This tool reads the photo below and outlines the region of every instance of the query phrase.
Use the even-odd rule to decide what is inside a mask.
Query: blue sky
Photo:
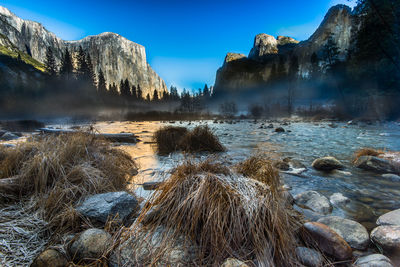
[[[316,30],[330,6],[343,3],[354,7],[353,1],[343,0],[282,0],[278,1],[274,0],[188,0],[184,1],[172,0],[115,0],[111,1],[93,0],[84,1],[80,0],[57,1],[43,0],[2,0],[0,4],[8,8],[20,17],[40,22],[48,29],[64,39],[69,40],[74,40],[108,31],[117,33],[135,42],[145,46],[149,63],[166,82],[168,86],[173,84],[181,88],[194,88],[203,87],[204,83],[214,84],[216,70],[222,65],[226,52],[237,52],[247,54],[252,47],[254,36],[259,33],[265,33],[273,35],[287,35],[300,40],[306,39]]]

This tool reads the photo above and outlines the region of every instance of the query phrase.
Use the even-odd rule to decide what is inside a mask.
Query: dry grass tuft
[[[383,151],[370,148],[364,148],[357,150],[354,154],[354,162],[355,162],[362,156],[372,156],[379,157],[377,156],[381,155],[385,153]]]
[[[188,131],[185,127],[167,126],[156,131],[153,138],[157,144],[158,153],[163,154],[167,154],[176,151],[180,149],[180,141],[188,132]]]
[[[190,251],[190,246],[195,246],[195,264],[211,266],[218,265],[228,257],[233,257],[243,260],[257,261],[258,266],[294,266],[298,263],[293,252],[296,246],[296,239],[295,234],[301,224],[301,219],[296,218],[292,209],[286,206],[283,198],[275,187],[279,184],[279,176],[269,179],[261,179],[261,174],[251,172],[248,178],[232,171],[218,163],[207,161],[199,163],[189,161],[176,168],[172,174],[152,196],[145,206],[137,222],[136,236],[140,236],[140,231],[148,233],[149,238],[161,228],[167,229],[162,233],[162,244],[148,253],[147,260],[140,264],[154,264],[161,260],[171,246],[171,240],[190,240],[183,245]],[[257,167],[258,161],[253,161],[243,164],[249,169]],[[145,221],[144,227],[140,228],[139,224]],[[152,216],[146,216],[150,209]]]
[[[160,154],[167,154],[175,151],[194,152],[201,152],[205,151],[210,152],[220,152],[225,151],[224,147],[208,126],[198,126],[190,131],[183,127],[166,126],[158,130],[154,135],[154,140],[157,144],[158,152]]]
[[[37,209],[43,209],[44,217],[53,231],[60,232],[78,227],[79,221],[73,207],[89,195],[107,192],[126,190],[126,179],[132,168],[136,168],[136,164],[129,155],[118,149],[111,148],[110,143],[95,137],[91,134],[77,133],[55,136],[46,136],[33,141],[19,144],[16,148],[0,150],[0,166],[1,178],[14,177],[14,190],[20,198],[34,197]],[[0,193],[8,189],[0,182]]]

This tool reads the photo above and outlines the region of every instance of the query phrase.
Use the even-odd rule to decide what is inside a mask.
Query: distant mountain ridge
[[[93,62],[94,69],[97,74],[101,68],[108,84],[114,83],[118,85],[121,80],[128,79],[131,84],[140,85],[144,96],[148,93],[152,95],[154,89],[160,93],[167,90],[166,84],[160,76],[151,68],[146,59],[146,54],[144,46],[135,43],[115,33],[107,32],[92,36],[88,36],[80,40],[74,41],[66,41],[59,38],[53,33],[49,31],[40,23],[28,20],[23,20],[4,7],[0,6],[0,48],[11,51],[18,50],[38,62],[37,66],[45,61],[46,49],[50,46],[55,56],[56,62],[59,64],[65,49],[68,48],[72,53],[76,53],[81,45],[85,52],[89,54]]]
[[[354,27],[354,22],[351,8],[345,5],[337,5],[330,8],[321,24],[311,37],[305,41],[299,42],[290,37],[281,36],[275,37],[264,33],[259,34],[255,37],[253,46],[247,58],[244,54],[228,53],[222,67],[218,69],[216,76],[215,88],[216,92],[221,91],[238,91],[258,86],[268,81],[271,74],[273,64],[278,64],[280,55],[287,59],[292,56],[297,56],[299,63],[299,71],[300,76],[307,76],[311,68],[311,57],[314,52],[321,58],[322,50],[327,41],[327,37],[332,34],[333,38],[339,49],[339,58],[343,61],[346,57],[351,44],[351,38]],[[288,60],[286,60],[286,68],[288,68]]]

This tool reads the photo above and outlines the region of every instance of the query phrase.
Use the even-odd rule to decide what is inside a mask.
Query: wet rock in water
[[[400,209],[399,209],[388,212],[382,215],[377,219],[376,224],[381,226],[384,225],[399,225],[400,227]]]
[[[362,257],[361,257],[358,259],[357,260],[353,266],[360,267],[393,267],[391,260],[385,256],[381,254],[374,254]]]
[[[379,226],[372,230],[371,235],[371,240],[379,246],[383,248],[384,251],[396,252],[400,253],[400,226],[398,225],[388,225],[384,226]]]
[[[144,190],[154,190],[158,189],[158,187],[162,185],[162,182],[146,182],[142,184]]]
[[[293,205],[294,209],[301,213],[305,218],[306,220],[311,221],[318,221],[320,219],[324,217],[324,215],[320,214],[308,209],[304,209],[296,205]]]
[[[331,213],[332,209],[332,207],[329,201],[326,197],[315,191],[307,191],[302,193],[298,194],[294,197],[295,199],[296,204],[300,206],[303,206],[312,210],[315,212],[326,215],[327,214]]]
[[[400,181],[400,176],[395,174],[382,174],[383,179],[384,178],[395,182]]]
[[[342,205],[350,202],[350,199],[344,196],[343,194],[339,193],[335,193],[330,196],[330,202],[334,205]]]
[[[373,156],[362,156],[358,158],[354,164],[357,168],[359,168],[377,173],[386,173],[384,174],[392,173],[396,173],[399,171],[398,170],[394,164],[388,160],[380,158]]]
[[[335,216],[330,216],[319,219],[318,222],[326,225],[329,227],[342,237],[352,248],[357,249],[363,250],[367,248],[369,243],[369,235],[365,227],[359,223],[355,221],[350,220]]]
[[[313,243],[323,252],[328,255],[329,255],[338,260],[346,260],[352,258],[352,249],[348,244],[342,237],[329,227],[321,223],[315,222],[308,222],[303,225],[303,227],[306,233],[304,237],[307,241]]]
[[[66,256],[62,253],[54,249],[48,249],[43,252],[32,262],[31,267],[50,267],[48,266],[55,267],[63,267],[68,266],[68,262]]]
[[[14,140],[19,138],[19,136],[15,134],[10,132],[7,132],[3,134],[0,138],[0,140],[5,141],[9,141]]]
[[[103,255],[106,250],[110,248],[112,242],[112,238],[110,234],[101,229],[91,228],[79,234],[78,238],[74,241],[72,243],[69,249],[70,255],[74,262],[78,262],[82,260],[92,260],[99,259]]]
[[[340,161],[333,157],[329,156],[325,157],[324,157],[316,159],[312,164],[312,167],[317,170],[324,171],[330,171],[344,168],[344,166]]]
[[[221,266],[222,267],[248,267],[248,265],[241,261],[237,259],[232,258],[228,258]]]
[[[273,166],[278,169],[284,171],[286,171],[290,169],[290,168],[289,164],[283,161],[277,161],[273,163]]]
[[[140,266],[146,266],[154,259],[149,259],[149,255],[162,245],[165,228],[159,227],[153,234],[144,231],[140,232],[138,236],[133,236],[116,248],[112,253],[109,260],[109,267],[132,266],[137,266],[137,262],[141,264]],[[190,262],[193,258],[190,249],[185,249],[183,240],[175,240],[171,243],[169,249],[162,254],[158,260],[158,264],[153,264],[156,266],[187,266],[184,264]]]
[[[79,213],[88,218],[93,222],[99,222],[104,224],[109,217],[115,218],[118,213],[118,219],[123,223],[131,214],[137,210],[139,204],[136,198],[126,192],[122,191],[123,192],[113,192],[101,194],[93,195],[88,198],[79,206],[76,209]]]
[[[281,127],[277,127],[277,129],[276,127],[274,131],[279,133],[284,132],[285,132],[285,129]]]
[[[270,129],[274,128],[274,125],[272,123],[268,125],[267,128],[271,128]]]
[[[295,250],[297,256],[302,264],[308,267],[317,267],[322,266],[323,262],[323,258],[321,254],[315,250],[305,247],[297,247]]]
[[[290,167],[296,169],[307,169],[307,167],[300,161],[295,159],[289,158],[284,158],[283,161],[289,164]]]

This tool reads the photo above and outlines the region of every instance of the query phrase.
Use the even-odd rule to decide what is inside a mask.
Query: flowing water
[[[120,147],[129,153],[139,163],[140,169],[139,174],[134,179],[133,183],[138,184],[148,181],[156,181],[165,179],[168,175],[170,169],[176,166],[184,159],[184,155],[180,153],[174,153],[167,156],[160,156],[156,154],[152,138],[153,132],[165,125],[176,125],[191,128],[201,124],[208,124],[228,150],[220,155],[230,162],[234,163],[245,159],[255,153],[262,152],[272,153],[282,158],[289,157],[300,161],[307,166],[307,171],[302,173],[302,177],[284,174],[282,176],[284,183],[290,186],[292,195],[308,190],[316,190],[329,198],[333,193],[341,193],[351,200],[348,204],[334,206],[333,214],[356,220],[370,229],[374,226],[375,221],[378,216],[391,210],[400,208],[400,181],[394,181],[386,179],[379,175],[364,171],[353,167],[351,163],[355,151],[364,147],[369,147],[394,151],[400,151],[400,125],[393,123],[366,125],[347,125],[339,122],[334,129],[327,123],[291,123],[283,128],[292,132],[276,133],[271,129],[263,127],[264,122],[243,121],[231,124],[225,123],[214,123],[210,121],[201,121],[197,122],[177,122],[173,123],[153,122],[100,122],[93,125],[99,132],[110,133],[130,132],[136,134],[141,141],[134,145],[121,145]],[[337,172],[330,174],[319,172],[310,167],[313,160],[320,157],[329,155],[335,157],[347,166],[343,172]],[[145,197],[147,193],[139,187],[135,187],[138,194]],[[197,154],[196,158],[205,158],[208,154]],[[276,128],[280,123],[273,123]]]

